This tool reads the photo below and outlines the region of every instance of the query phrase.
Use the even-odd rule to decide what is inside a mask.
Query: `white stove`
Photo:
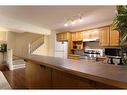
[[[84,54],[84,56],[89,57],[87,58],[93,59],[97,57],[103,56],[103,50],[101,49],[85,49]]]

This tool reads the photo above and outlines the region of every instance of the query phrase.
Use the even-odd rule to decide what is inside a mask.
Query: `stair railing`
[[[31,43],[29,43],[28,48],[28,52],[30,56],[37,48],[39,48],[44,42],[44,34],[42,37]]]

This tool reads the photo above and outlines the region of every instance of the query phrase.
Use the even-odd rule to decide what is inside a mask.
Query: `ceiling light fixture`
[[[66,27],[68,27],[68,24],[66,23],[63,25]]]
[[[77,15],[79,16],[74,16],[68,19],[64,25],[66,27],[74,25],[74,24],[83,22],[83,18],[81,14]]]
[[[71,24],[74,25],[75,23],[74,19],[73,21],[72,19]]]

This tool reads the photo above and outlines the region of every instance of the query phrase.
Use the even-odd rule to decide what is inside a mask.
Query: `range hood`
[[[88,39],[83,39],[83,42],[88,42],[99,41],[99,38],[86,38]]]

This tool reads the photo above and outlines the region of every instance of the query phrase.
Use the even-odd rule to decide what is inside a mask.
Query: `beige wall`
[[[39,34],[27,33],[22,33],[8,32],[8,41],[7,39],[8,43],[8,48],[12,48],[14,53],[14,55],[25,56],[29,55],[28,54],[28,45],[31,41],[31,43],[38,39],[39,38],[43,36]],[[47,56],[54,56],[55,40],[55,33],[53,32],[52,34],[48,36],[46,34],[44,37],[44,44],[37,49],[34,53],[35,54]]]
[[[6,33],[8,32],[4,31],[0,31],[0,42],[5,42],[7,40]]]
[[[16,33],[16,50],[15,55],[22,56],[27,56],[28,54],[28,47],[29,43],[31,43],[41,37],[43,36],[39,34],[29,33]]]
[[[7,32],[5,31],[0,31],[0,45],[4,43],[6,43],[7,39],[6,40],[7,37],[6,36]],[[0,64],[4,62],[2,61],[5,61],[6,60],[5,57],[6,59],[6,54],[5,52],[3,56],[3,54],[4,53],[0,52]],[[4,56],[4,60],[3,59]]]
[[[56,37],[56,33],[57,32],[53,31],[52,31],[50,36],[49,34],[49,55],[51,56],[55,56],[55,45]]]
[[[9,49],[13,49],[14,54],[16,51],[16,33],[14,32],[7,32],[7,48]]]
[[[37,49],[32,53],[34,54],[40,55],[49,56],[49,36],[46,36],[45,34],[44,39],[44,44],[42,45]]]
[[[25,56],[28,54],[28,44],[36,40],[42,36],[43,35],[31,33],[22,33],[10,32],[10,30],[7,34],[7,41],[8,49],[13,49],[13,53],[14,55]]]

